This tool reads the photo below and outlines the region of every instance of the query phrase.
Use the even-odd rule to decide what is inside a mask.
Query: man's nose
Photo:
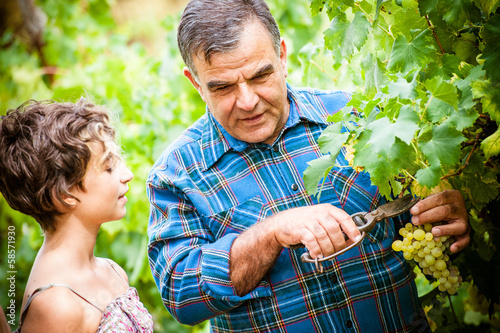
[[[259,99],[254,87],[245,82],[238,85],[238,94],[236,104],[237,107],[245,111],[252,111],[258,103]]]

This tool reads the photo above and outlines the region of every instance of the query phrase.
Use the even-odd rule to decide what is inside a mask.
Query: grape
[[[434,224],[427,223],[420,226],[415,226],[408,222],[404,227],[399,229],[398,233],[402,236],[402,240],[395,240],[392,244],[393,251],[401,251],[405,260],[414,260],[425,275],[430,276],[439,282],[438,289],[442,292],[446,292],[451,295],[456,293],[462,282],[458,267],[452,264],[448,254],[450,253],[449,248],[453,241],[453,239],[447,236],[434,237],[431,231]]]
[[[413,235],[416,240],[420,241],[424,239],[425,237],[425,231],[421,229],[418,229],[414,231]]]
[[[436,247],[431,250],[432,257],[433,255],[435,258],[439,258],[442,254],[442,252],[441,248],[438,248]]]
[[[436,269],[439,271],[443,271],[447,266],[445,261],[443,260],[436,260],[435,265]]]
[[[435,257],[429,254],[425,256],[425,261],[426,261],[429,266],[430,264],[430,266],[435,264]]]
[[[392,243],[392,247],[394,251],[401,251],[403,246],[403,242],[401,240],[397,240]]]

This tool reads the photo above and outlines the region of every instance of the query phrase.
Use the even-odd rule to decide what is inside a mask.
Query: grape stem
[[[440,49],[442,54],[443,54],[444,56],[445,52],[440,42],[438,37],[435,32],[433,25],[432,25],[428,16],[429,15],[425,15],[425,18],[429,27],[429,28],[432,32],[435,39]]]
[[[479,138],[482,133],[478,133],[475,138],[473,146],[467,157],[466,161],[465,162],[459,169],[459,170],[454,173],[445,175],[440,178],[442,180],[455,176],[460,175],[463,171],[468,165],[473,154],[477,147],[479,142]]]

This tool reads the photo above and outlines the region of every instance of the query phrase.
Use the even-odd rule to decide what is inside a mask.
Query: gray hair
[[[280,34],[278,26],[267,5],[264,0],[191,0],[187,5],[183,13],[178,27],[177,40],[179,49],[184,62],[194,76],[197,77],[196,69],[193,62],[193,57],[200,54],[209,65],[213,54],[230,51],[238,47],[241,34],[247,23],[257,20],[261,23],[271,38],[276,53],[280,55]]]

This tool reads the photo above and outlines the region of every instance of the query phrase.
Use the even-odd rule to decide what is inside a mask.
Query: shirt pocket
[[[241,233],[256,223],[262,220],[268,216],[269,211],[265,206],[260,196],[255,196],[235,206],[228,209],[209,216],[204,216],[205,223],[207,224],[207,228],[211,231],[215,239],[218,239],[230,233]]]

